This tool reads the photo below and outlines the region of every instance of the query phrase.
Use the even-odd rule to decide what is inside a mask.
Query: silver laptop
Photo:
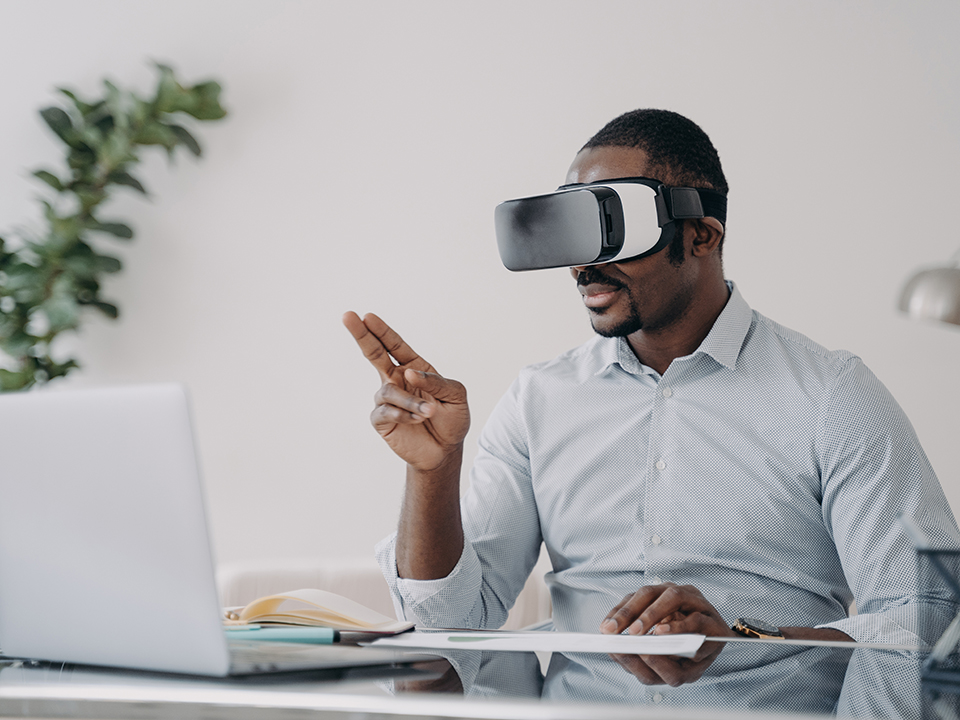
[[[410,662],[423,657],[395,651],[335,645],[318,646],[270,643],[228,643],[223,627],[187,401],[182,386],[172,384],[75,391],[42,391],[0,395],[0,651],[4,656],[213,676]]]

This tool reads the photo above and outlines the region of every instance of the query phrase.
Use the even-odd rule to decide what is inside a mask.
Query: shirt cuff
[[[830,628],[838,630],[846,634],[859,643],[878,643],[916,646],[920,648],[926,645],[918,635],[904,628],[892,620],[880,614],[863,614],[845,618],[837,621],[816,626],[816,628]]]
[[[472,627],[479,621],[471,616],[480,596],[482,573],[480,562],[471,544],[465,540],[463,549],[456,565],[445,578],[420,580],[399,577],[396,562],[396,532],[379,543],[375,548],[376,557],[390,590],[398,617],[425,627]]]

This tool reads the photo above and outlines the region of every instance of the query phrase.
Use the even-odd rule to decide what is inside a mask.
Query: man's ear
[[[717,250],[724,235],[724,226],[716,219],[712,217],[705,218],[688,221],[693,227],[694,233],[692,252],[694,256],[704,257]]]

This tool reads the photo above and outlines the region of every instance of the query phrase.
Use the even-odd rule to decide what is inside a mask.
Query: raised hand
[[[343,323],[353,336],[364,355],[379,373],[382,384],[375,396],[375,408],[371,415],[371,423],[399,457],[418,471],[436,470],[451,455],[459,452],[470,422],[465,389],[461,383],[444,378],[432,366],[409,347],[398,334],[376,315],[367,313],[362,320],[354,311],[343,315]]]

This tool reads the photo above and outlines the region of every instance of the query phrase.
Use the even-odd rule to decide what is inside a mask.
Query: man
[[[428,626],[497,627],[503,622],[545,542],[554,570],[548,574],[557,629],[575,631],[734,634],[729,625],[739,617],[762,618],[790,638],[918,643],[919,617],[929,608],[947,607],[947,598],[923,596],[912,549],[897,520],[906,512],[936,538],[957,538],[957,528],[941,489],[906,417],[880,382],[851,353],[829,351],[751,310],[734,285],[724,280],[721,256],[725,227],[714,217],[683,221],[670,247],[640,259],[571,269],[597,336],[579,348],[524,370],[489,418],[461,512],[459,489],[462,443],[470,423],[465,391],[461,384],[442,377],[377,316],[344,315],[345,324],[382,378],[371,423],[407,465],[406,488],[397,535],[379,546],[378,555],[400,611]],[[611,121],[576,155],[565,181],[569,184],[640,176],[671,185],[728,191],[717,152],[699,126],[672,112],[640,109]],[[708,643],[692,661],[653,659],[631,669],[648,681],[682,682],[700,674],[723,646]],[[860,614],[847,617],[854,598]]]

